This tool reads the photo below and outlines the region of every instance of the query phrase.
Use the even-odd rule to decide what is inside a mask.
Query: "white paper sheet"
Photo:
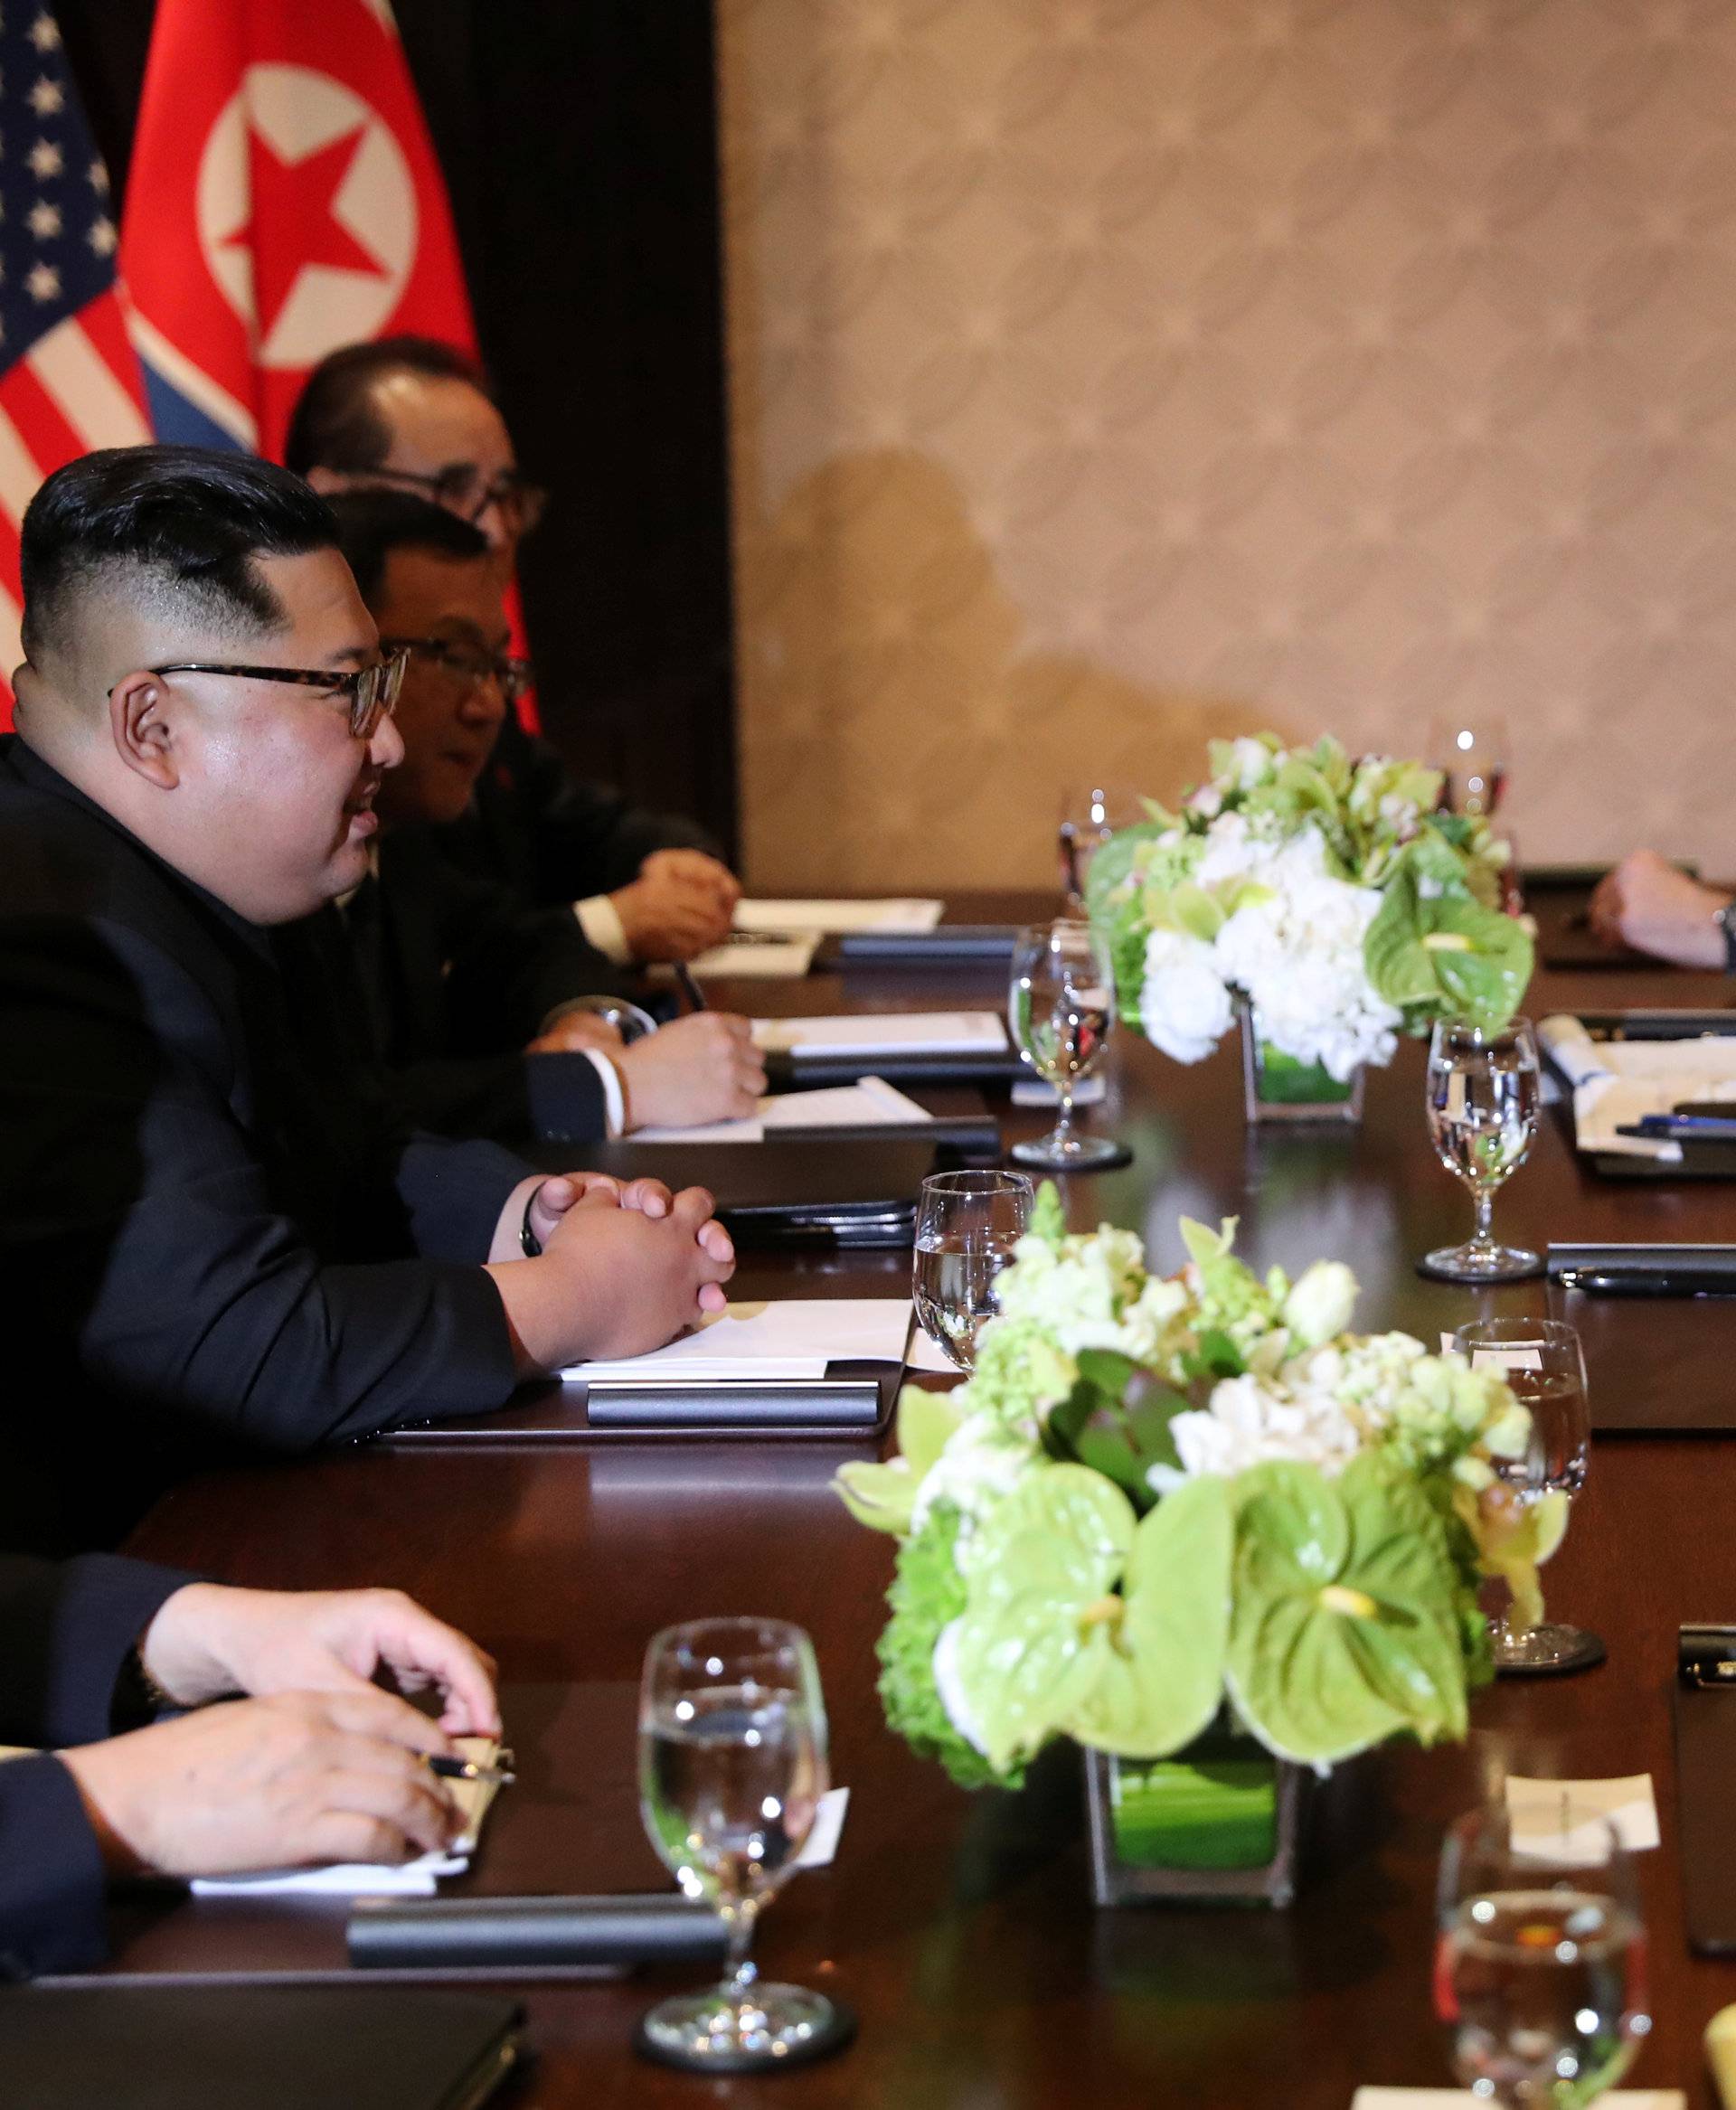
[[[808,1833],[791,1865],[797,1869],[812,1869],[828,1866],[835,1858],[851,1797],[849,1787],[835,1787],[819,1798]]]
[[[845,1126],[915,1125],[932,1121],[929,1112],[883,1079],[864,1077],[853,1085],[773,1095],[761,1099],[759,1115],[739,1120],[682,1127],[647,1127],[634,1132],[633,1140],[657,1143],[759,1143],[769,1133]]]
[[[819,1380],[832,1361],[900,1361],[910,1328],[911,1307],[908,1298],[793,1300],[731,1304],[693,1333],[640,1357],[578,1363],[561,1372],[564,1378],[613,1383],[772,1380],[803,1382]]]
[[[888,1053],[935,1054],[1005,1052],[1007,1045],[1005,1025],[999,1014],[992,1012],[882,1013],[760,1020],[753,1021],[753,1038],[763,1052],[790,1052],[799,1061],[803,1055],[873,1057]]]
[[[702,981],[710,975],[754,979],[794,979],[807,975],[818,943],[818,936],[762,932],[742,932],[697,956],[691,964],[692,972]],[[674,982],[674,975],[659,974],[656,978],[661,982]]]
[[[866,900],[741,900],[734,910],[735,928],[743,931],[807,932],[821,935],[868,931],[922,933],[933,929],[940,920],[944,904],[939,900],[895,898]]]
[[[1509,1776],[1505,1785],[1514,1850],[1569,1865],[1592,1865],[1602,1859],[1607,1844],[1603,1824],[1612,1825],[1621,1844],[1630,1851],[1657,1848],[1660,1838],[1651,1776],[1644,1775],[1586,1780],[1535,1779]]]

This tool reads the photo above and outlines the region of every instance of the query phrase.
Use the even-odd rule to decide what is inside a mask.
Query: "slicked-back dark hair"
[[[376,384],[390,374],[405,372],[467,383],[495,400],[485,370],[467,353],[443,340],[404,334],[344,346],[330,353],[312,369],[292,413],[285,440],[284,464],[301,476],[316,466],[354,475],[381,467],[390,456],[392,435],[373,400]]]
[[[100,450],[76,459],[51,475],[30,502],[22,524],[23,642],[27,658],[68,647],[80,597],[92,589],[130,581],[146,593],[175,598],[195,619],[245,636],[273,629],[286,621],[286,611],[252,561],[257,556],[296,556],[336,545],[336,526],[325,502],[288,471],[243,453],[179,446],[146,445]]]
[[[337,528],[338,546],[348,562],[363,601],[373,609],[383,584],[388,560],[396,550],[414,549],[460,561],[485,558],[490,546],[479,529],[455,513],[409,493],[388,489],[363,489],[335,494],[326,501]]]

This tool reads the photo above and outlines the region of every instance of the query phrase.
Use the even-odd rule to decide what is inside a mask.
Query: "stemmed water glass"
[[[1431,1035],[1426,1084],[1426,1105],[1431,1140],[1443,1165],[1470,1187],[1475,1209],[1474,1236],[1461,1246],[1434,1249],[1419,1264],[1424,1275],[1458,1283],[1486,1283],[1520,1279],[1543,1273],[1543,1261],[1533,1249],[1497,1244],[1490,1230],[1494,1194],[1527,1155],[1536,1126],[1541,1091],[1540,1062],[1530,1021],[1516,1016],[1499,1031],[1486,1031],[1468,1022],[1447,1020],[1437,1022]]]
[[[653,1845],[690,1898],[713,1903],[727,1927],[729,1976],[714,1989],[666,2000],[644,2017],[639,2034],[640,2048],[663,2062],[722,2073],[788,2066],[836,2048],[849,2031],[845,2012],[818,1992],[760,1980],[750,1954],[757,1916],[791,1870],[828,1784],[826,1719],[811,1642],[802,1630],[783,1621],[716,1617],[672,1627],[654,1636],[645,1660],[638,1716],[641,1815]]]
[[[1063,797],[1058,833],[1061,880],[1069,908],[1082,910],[1091,856],[1118,830],[1143,817],[1144,807],[1133,789],[1107,781],[1069,791]]]
[[[1080,1135],[1074,1126],[1073,1092],[1100,1057],[1115,1017],[1114,979],[1107,943],[1090,923],[1064,918],[1022,931],[1014,952],[1010,974],[1009,1019],[1021,1054],[1059,1093],[1059,1118],[1053,1130],[1040,1139],[1015,1144],[1010,1153],[1019,1163],[1062,1172],[1099,1169],[1128,1161],[1126,1148],[1107,1139]]]
[[[1575,1328],[1559,1320],[1516,1317],[1479,1320],[1458,1327],[1452,1346],[1477,1368],[1496,1368],[1532,1418],[1531,1442],[1523,1458],[1491,1460],[1499,1477],[1526,1506],[1548,1493],[1560,1493],[1571,1503],[1584,1484],[1590,1452],[1589,1391],[1581,1342]],[[1592,1633],[1569,1625],[1550,1621],[1530,1627],[1516,1625],[1510,1614],[1490,1623],[1491,1650],[1497,1669],[1511,1673],[1554,1673],[1590,1667],[1605,1660],[1604,1644]]]
[[[1573,1808],[1564,1804],[1534,1828],[1529,1815],[1517,1842],[1510,1811],[1499,1805],[1468,1814],[1449,1830],[1443,1848],[1439,1883],[1435,2005],[1449,2037],[1455,2073],[1480,2099],[1516,2107],[1590,2105],[1625,2073],[1650,2026],[1645,1975],[1645,1931],[1632,1866],[1608,1820]]]
[[[1474,712],[1442,713],[1432,721],[1429,731],[1429,754],[1432,764],[1445,773],[1442,801],[1448,811],[1466,815],[1493,816],[1501,800],[1508,774],[1509,742],[1505,719],[1497,712],[1480,710]]]
[[[914,1243],[913,1293],[917,1319],[926,1333],[957,1368],[968,1373],[975,1368],[978,1333],[997,1309],[995,1284],[1028,1225],[1034,1197],[1032,1180],[1024,1174],[995,1170],[968,1170],[937,1173],[923,1180],[918,1205]]]

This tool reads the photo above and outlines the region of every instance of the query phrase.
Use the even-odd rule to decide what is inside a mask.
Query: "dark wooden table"
[[[993,2110],[1045,2104],[1345,2106],[1359,2082],[1448,2084],[1429,1997],[1433,1872],[1443,1826],[1501,1774],[1654,1776],[1664,1845],[1640,1859],[1652,1942],[1654,2033],[1632,2084],[1684,2086],[1696,2106],[1714,2103],[1698,2044],[1707,2017],[1736,1995],[1736,1967],[1691,1960],[1683,1934],[1668,1707],[1677,1622],[1736,1616],[1736,1552],[1724,1504],[1736,1492],[1736,1440],[1721,1434],[1602,1438],[1567,1542],[1544,1578],[1557,1611],[1607,1638],[1608,1665],[1569,1681],[1504,1683],[1478,1699],[1465,1748],[1377,1753],[1348,1785],[1345,1832],[1288,1913],[1090,1907],[1077,1760],[1061,1752],[1019,1795],[966,1796],[884,1730],[873,1685],[891,1544],[853,1525],[826,1486],[838,1453],[759,1446],[348,1453],[295,1466],[219,1474],[175,1492],[139,1531],[133,1550],[255,1586],[401,1583],[496,1653],[533,1795],[496,1817],[486,1856],[490,1889],[646,1888],[665,1879],[638,1832],[630,1694],[647,1638],[664,1624],[703,1614],[764,1612],[797,1620],[814,1634],[832,1716],[835,1778],[854,1790],[837,1865],[793,1882],[762,1925],[762,1964],[849,1998],[861,2013],[860,2042],[830,2064],[763,2080],[704,2083],[638,2064],[627,2046],[635,2018],[671,1981],[525,1990],[539,2062],[520,2099],[539,2105],[842,2104]],[[1071,1184],[1071,1217],[1139,1228],[1159,1266],[1177,1259],[1176,1218],[1240,1215],[1242,1251],[1258,1263],[1344,1257],[1362,1277],[1361,1326],[1404,1325],[1427,1339],[1479,1309],[1538,1307],[1541,1286],[1470,1295],[1421,1283],[1412,1258],[1469,1226],[1467,1197],[1435,1163],[1423,1131],[1418,1048],[1371,1079],[1365,1126],[1343,1135],[1251,1135],[1243,1125],[1234,1050],[1184,1071],[1125,1035],[1112,1051],[1109,1102],[1090,1117],[1134,1146],[1129,1170]],[[1516,1238],[1733,1235],[1736,1213],[1727,1187],[1603,1183],[1577,1168],[1556,1116],[1496,1207],[1496,1227]],[[806,1011],[999,1003],[992,976],[862,973],[735,992],[745,1008]],[[1623,1385],[1668,1351],[1671,1396],[1715,1403],[1736,1366],[1688,1311],[1630,1304],[1620,1311]],[[269,1953],[269,1927],[183,1904],[122,1944],[120,1968]],[[903,1286],[903,1256],[756,1262],[737,1278],[742,1294],[882,1294]],[[1714,978],[1627,971],[1543,979],[1531,1008],[1729,1001]],[[1019,914],[1026,904],[976,899],[960,915]]]

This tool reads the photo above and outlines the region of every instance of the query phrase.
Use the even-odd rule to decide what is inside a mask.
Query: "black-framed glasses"
[[[507,702],[514,702],[534,686],[534,666],[529,659],[492,653],[482,648],[439,637],[395,636],[380,640],[382,651],[417,655],[431,661],[459,679],[466,687],[475,687],[490,679],[497,682]]]
[[[524,479],[516,471],[505,471],[485,482],[475,466],[457,465],[431,474],[382,467],[354,473],[357,478],[412,488],[427,495],[430,501],[475,525],[492,504],[517,536],[530,533],[539,523],[547,505],[547,489]]]
[[[350,735],[359,740],[370,740],[382,719],[395,710],[408,662],[408,652],[396,649],[381,661],[353,671],[304,669],[212,663],[171,663],[145,670],[157,676],[191,673],[293,683],[323,689],[334,695],[344,694],[348,703]]]

